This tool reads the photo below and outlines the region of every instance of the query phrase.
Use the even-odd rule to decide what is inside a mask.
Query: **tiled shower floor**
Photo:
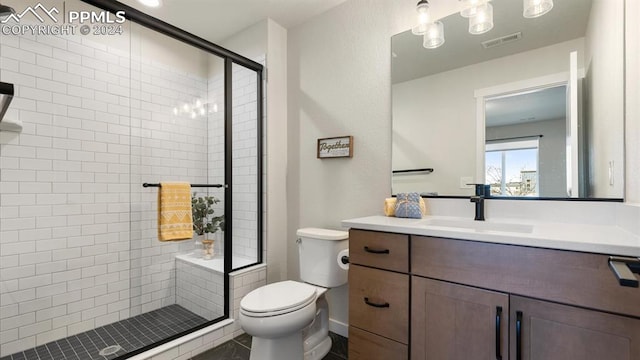
[[[67,360],[114,359],[125,354],[155,343],[161,340],[193,328],[209,321],[177,305],[170,305],[156,310],[72,336],[32,348],[25,351],[0,358],[0,360]],[[100,355],[100,351],[112,345],[119,345],[122,349],[112,352],[108,355]]]

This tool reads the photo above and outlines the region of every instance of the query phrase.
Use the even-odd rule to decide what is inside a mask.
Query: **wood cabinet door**
[[[413,276],[412,281],[411,356],[411,360],[466,360],[470,359],[483,360],[508,359],[509,296],[507,294]]]
[[[510,312],[511,320],[510,328],[511,344],[511,360],[640,360],[640,319],[627,317],[591,310],[522,297],[512,295]]]

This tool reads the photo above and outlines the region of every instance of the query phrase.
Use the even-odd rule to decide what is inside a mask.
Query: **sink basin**
[[[436,218],[434,219],[425,219],[424,224],[431,226],[468,229],[481,232],[484,231],[510,232],[517,233],[531,233],[533,230],[533,226],[527,224],[509,223],[505,223],[486,221],[478,221],[463,219],[440,219]]]

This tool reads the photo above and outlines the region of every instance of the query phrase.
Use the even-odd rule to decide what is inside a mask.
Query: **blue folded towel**
[[[395,213],[395,217],[406,218],[422,218],[422,212],[420,206],[420,195],[416,192],[412,192],[410,193],[397,193],[397,199]]]

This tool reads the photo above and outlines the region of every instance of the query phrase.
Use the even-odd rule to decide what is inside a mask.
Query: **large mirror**
[[[452,196],[468,196],[474,193],[473,183],[490,184],[492,196],[538,198],[595,198],[622,199],[624,187],[624,0],[558,0],[550,12],[538,18],[523,18],[522,0],[492,0],[494,28],[481,35],[470,35],[468,19],[456,13],[443,18],[445,44],[433,49],[423,48],[423,37],[415,35],[409,30],[392,37],[392,193],[416,191],[425,195]]]

